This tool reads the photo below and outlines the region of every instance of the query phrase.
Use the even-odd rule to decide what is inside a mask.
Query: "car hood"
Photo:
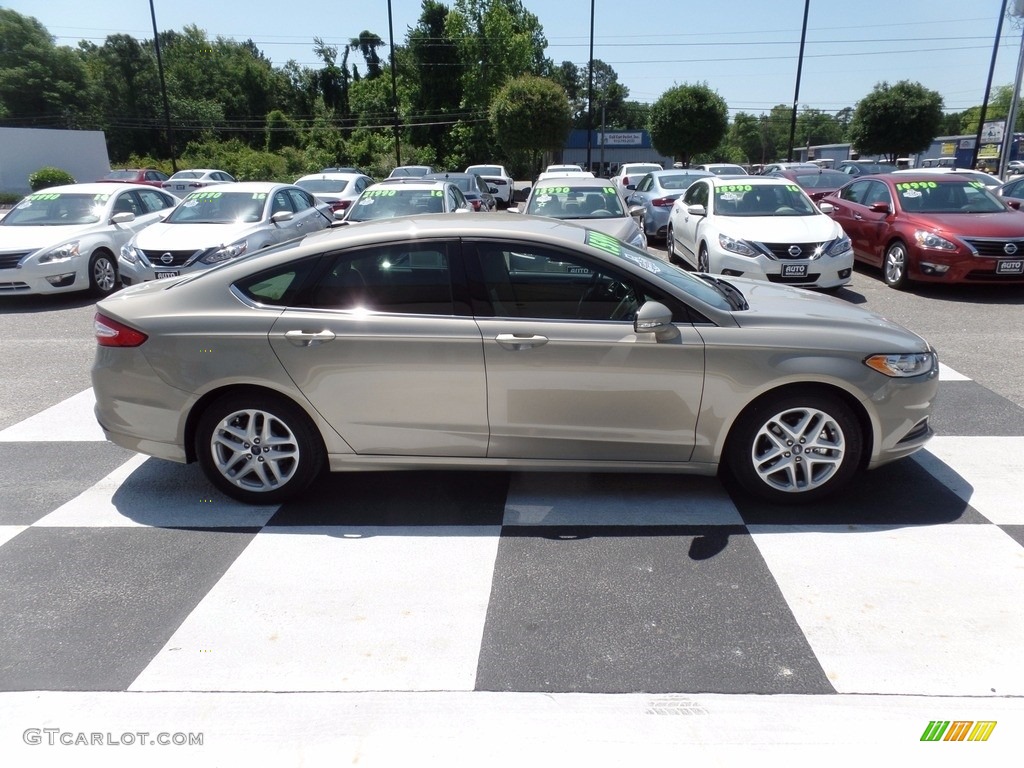
[[[802,345],[813,337],[820,336],[826,345],[844,344],[852,349],[862,349],[866,340],[865,324],[872,327],[875,340],[874,351],[878,353],[916,351],[926,351],[930,348],[926,340],[911,331],[879,314],[843,300],[813,291],[751,279],[730,277],[725,280],[741,290],[750,308],[733,313],[738,325],[745,328],[792,328],[797,335],[792,338]]]
[[[973,213],[914,215],[905,216],[904,221],[910,225],[937,232],[962,237],[995,237],[1018,238],[1024,233],[1024,212],[1010,210],[992,213]]]
[[[598,219],[564,219],[564,220],[611,236],[621,240],[628,241],[637,231],[637,225],[635,220],[632,216],[626,217]]]
[[[49,246],[65,242],[84,235],[107,229],[109,225],[101,223],[84,225],[46,226],[12,226],[0,227],[0,249],[7,251],[14,250],[34,251]]]
[[[819,242],[834,239],[841,236],[841,227],[826,214],[801,216],[718,217],[716,225],[720,232],[734,238],[757,242]]]
[[[251,223],[239,224],[171,224],[163,222],[154,224],[138,233],[135,239],[135,246],[143,250],[156,250],[160,249],[169,251],[186,250],[196,250],[236,242],[262,229],[261,225]]]

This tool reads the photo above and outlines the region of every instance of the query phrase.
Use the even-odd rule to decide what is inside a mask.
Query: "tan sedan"
[[[197,461],[221,491],[251,503],[273,503],[302,491],[323,471],[446,468],[666,472],[712,475],[724,469],[746,491],[783,504],[819,498],[840,488],[856,474],[921,449],[932,433],[927,419],[939,379],[936,355],[924,339],[879,316],[834,298],[770,283],[688,273],[601,233],[545,217],[437,214],[340,227],[190,277],[131,287],[99,303],[95,322],[98,346],[93,372],[97,417],[109,440],[130,449],[177,462]]]

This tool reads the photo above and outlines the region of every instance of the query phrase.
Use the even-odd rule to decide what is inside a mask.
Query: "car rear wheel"
[[[901,289],[906,287],[908,281],[907,274],[907,250],[905,244],[901,241],[895,241],[886,251],[883,264],[883,278],[888,286],[895,289]]]
[[[667,230],[666,237],[666,249],[669,261],[674,264],[685,266],[685,264],[678,254],[675,248],[674,230],[672,224],[670,223]]]
[[[790,393],[764,399],[746,411],[735,424],[728,443],[725,468],[745,491],[773,503],[801,503],[815,501],[835,492],[850,481],[859,469],[863,440],[860,425],[850,408],[839,397],[826,393],[809,391]]]
[[[108,295],[114,291],[118,282],[118,275],[115,261],[109,252],[99,250],[91,257],[89,265],[89,291],[94,296],[103,297]]]
[[[196,453],[203,471],[211,482],[227,495],[247,503],[260,504],[278,503],[306,489],[320,473],[325,464],[325,453],[320,437],[309,417],[297,407],[281,398],[267,394],[233,395],[224,396],[211,404],[202,415],[196,433]]]

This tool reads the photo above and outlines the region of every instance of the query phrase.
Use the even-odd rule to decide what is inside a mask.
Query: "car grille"
[[[16,268],[21,260],[32,251],[27,252],[0,254],[0,269],[11,269]]]
[[[144,250],[142,252],[152,265],[157,268],[166,267],[178,267],[182,266],[198,252],[194,250],[180,251]],[[167,254],[172,258],[170,262],[163,261],[162,257]]]
[[[816,283],[820,277],[820,273],[809,273],[805,276],[799,277],[785,277],[775,274],[770,274],[766,275],[767,279],[773,283],[786,284],[803,285]]]
[[[759,243],[759,245],[770,252],[774,258],[781,260],[806,260],[812,258],[816,250],[821,247],[822,243]],[[789,253],[789,248],[796,246],[800,249],[800,253],[794,256]]]
[[[1009,239],[971,239],[963,238],[967,243],[977,251],[979,255],[989,257],[1010,257],[1021,258],[1024,254],[1024,239],[1019,238]],[[1013,244],[1010,252],[1005,251],[1007,244]]]

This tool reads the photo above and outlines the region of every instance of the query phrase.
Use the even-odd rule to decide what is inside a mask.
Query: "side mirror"
[[[636,184],[628,184],[627,186],[626,184],[626,189],[633,190],[637,189],[636,188]]]
[[[818,205],[820,211],[825,214],[832,214],[835,210],[833,204],[826,202],[820,202]]]
[[[293,212],[289,211],[280,211],[272,215],[271,220],[274,224],[279,224],[285,222],[290,221],[294,216]]]
[[[1006,199],[1004,202],[1011,208],[1015,210],[1020,210],[1021,206],[1021,201],[1016,199]]]
[[[707,212],[705,206],[698,204],[687,206],[687,211],[690,215],[699,216],[706,216]]]
[[[882,202],[876,202],[870,205],[869,210],[876,213],[884,213],[886,214],[891,213],[891,209],[888,203]]]
[[[132,212],[120,212],[113,215],[109,221],[113,224],[122,224],[129,223],[135,220],[135,214]]]
[[[670,309],[660,302],[654,301],[647,301],[638,309],[633,325],[636,334],[653,333],[657,341],[661,342],[673,340],[681,335],[678,330],[672,323],[672,314]]]

